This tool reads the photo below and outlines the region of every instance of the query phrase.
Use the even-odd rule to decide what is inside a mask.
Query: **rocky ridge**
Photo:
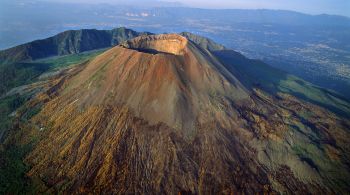
[[[39,138],[33,149],[26,157],[26,162],[32,166],[27,175],[40,184],[42,192],[51,193],[57,192],[72,193],[112,193],[116,194],[135,193],[157,194],[162,193],[227,194],[241,192],[249,194],[268,192],[306,194],[304,193],[344,193],[350,190],[349,177],[349,121],[331,113],[325,109],[284,93],[272,95],[256,87],[251,89],[244,86],[239,79],[239,75],[224,65],[210,50],[180,35],[168,34],[143,36],[127,41],[76,67],[52,79],[52,83],[45,92],[40,93],[26,105],[30,107],[42,106],[41,111],[25,124],[20,123],[17,137],[22,137],[22,142],[27,143],[31,135]],[[26,113],[25,109],[17,113],[18,117]]]

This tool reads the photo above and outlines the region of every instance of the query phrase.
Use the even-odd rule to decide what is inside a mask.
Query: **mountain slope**
[[[214,41],[205,37],[200,36],[187,32],[183,32],[179,34],[184,37],[185,37],[189,40],[193,42],[201,48],[212,52],[215,51],[225,50],[226,49],[224,46],[214,42]]]
[[[186,32],[180,34],[201,47],[213,53],[218,60],[232,73],[235,74],[245,87],[251,89],[255,87],[259,87],[262,88],[270,93],[275,94],[279,92],[287,93],[302,99],[305,101],[315,104],[331,110],[336,113],[344,117],[350,118],[350,107],[349,100],[335,92],[312,84],[304,80],[273,67],[259,60],[252,60],[247,58],[241,54],[232,50],[230,50],[219,44],[207,38],[196,35]]]
[[[87,68],[74,78],[70,87],[74,94],[69,95],[70,101],[85,97],[83,101],[78,101],[81,106],[85,105],[116,104],[126,103],[131,108],[135,110],[137,115],[154,123],[161,122],[165,122],[172,127],[180,126],[183,129],[192,129],[194,124],[192,121],[188,123],[188,119],[195,117],[199,111],[208,109],[212,96],[220,96],[230,98],[231,101],[238,101],[242,99],[248,98],[248,93],[234,76],[229,73],[217,60],[206,51],[200,51],[196,45],[181,36],[173,34],[168,35],[144,36],[136,38],[110,50],[97,57],[87,65]],[[220,75],[215,71],[221,71]],[[197,104],[199,100],[203,104]]]
[[[42,90],[47,90],[47,83],[50,87],[50,78],[63,73],[68,66],[74,66],[74,64],[80,64],[92,58],[103,51],[98,50],[96,51],[86,52],[78,54],[74,54],[66,56],[62,56],[26,63],[26,66],[22,66],[23,63],[18,63],[20,67],[6,66],[6,68],[10,68],[10,71],[7,70],[1,73],[3,79],[8,78],[4,82],[0,82],[1,89],[11,89],[5,94],[1,95],[0,100],[0,182],[0,194],[8,194],[35,193],[35,191],[30,190],[31,186],[27,185],[28,179],[24,176],[29,167],[22,160],[31,149],[31,144],[20,146],[16,144],[8,148],[4,149],[2,143],[5,138],[12,134],[11,128],[16,122],[16,117],[14,117],[17,109],[25,105],[27,101],[31,99],[37,93]],[[26,121],[41,110],[39,106],[32,109],[29,109],[21,119],[22,121]]]
[[[170,193],[227,194],[240,192],[249,194],[269,192],[305,194],[306,193],[345,193],[350,190],[349,155],[349,121],[323,108],[279,91],[272,92],[265,87],[270,83],[275,84],[263,76],[259,79],[244,75],[236,70],[242,67],[239,56],[228,53],[224,58],[207,47],[176,34],[142,36],[125,42],[103,53],[91,60],[67,70],[64,74],[54,76],[46,91],[40,93],[17,112],[14,134],[6,139],[7,145],[33,143],[33,150],[26,155],[25,160],[31,168],[26,175],[34,182],[39,193],[102,193],[125,194],[145,193],[149,194]],[[24,123],[20,120],[31,108],[42,108],[39,113]],[[257,62],[244,59],[246,67]],[[253,80],[261,81],[263,86],[254,85]],[[247,69],[241,70],[250,73]]]
[[[86,51],[110,47],[116,45],[125,40],[136,37],[143,34],[148,34],[146,33],[139,33],[129,29],[123,28],[117,28],[110,30],[97,30],[93,29],[73,30],[63,32],[49,38],[35,41],[4,50],[0,52],[0,63],[9,63],[25,61],[29,61],[53,56],[57,56],[80,53]]]
[[[81,53],[55,57],[42,59],[40,60],[36,60],[29,62],[20,62],[8,64],[0,64],[0,74],[3,75],[0,79],[0,97],[4,96],[8,92],[14,88],[19,86],[26,85],[38,81],[41,75],[50,72],[54,72],[61,68],[83,62],[91,58],[105,50],[101,50],[95,50]]]
[[[228,70],[237,74],[241,82],[248,88],[258,87],[262,88],[270,93],[275,94],[279,92],[287,93],[302,99],[311,103],[316,104],[331,110],[336,113],[344,117],[350,118],[350,105],[348,100],[344,97],[333,91],[319,87],[297,77],[280,70],[272,67],[265,63],[259,60],[251,60],[232,50],[219,50],[213,52],[218,59],[228,68]]]

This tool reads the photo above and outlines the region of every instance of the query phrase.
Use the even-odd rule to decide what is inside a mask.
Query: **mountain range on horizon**
[[[252,7],[248,6],[228,6],[226,7],[200,6],[200,4],[192,4],[184,3],[180,1],[175,1],[153,0],[142,0],[141,2],[136,0],[131,0],[127,2],[117,0],[113,1],[97,0],[99,1],[93,0],[84,0],[86,1],[78,0],[74,1],[74,2],[66,0],[32,0],[28,1],[24,0],[4,0],[3,3],[11,4],[18,4],[22,6],[27,5],[31,5],[44,3],[59,4],[63,4],[88,5],[94,5],[94,6],[98,5],[121,6],[127,6],[141,8],[164,7],[171,7],[173,8],[178,7],[196,9],[205,9],[228,10],[261,10],[282,11],[286,11],[302,13],[310,15],[328,15],[350,17],[349,13],[334,12],[335,10],[332,12],[323,11],[311,12],[307,12],[293,8],[288,8],[265,6],[262,4],[259,6]],[[140,5],[142,1],[142,5]]]
[[[0,193],[69,193],[156,194],[163,193],[176,194],[285,193],[303,194],[308,193],[347,193],[350,189],[349,155],[350,101],[335,92],[325,89],[273,67],[259,60],[254,60],[211,40],[188,32],[163,34],[139,32],[124,28],[109,30],[85,30],[67,31],[52,37],[23,44],[0,52],[0,74],[6,75],[0,87],[0,108],[2,112],[0,123]]]
[[[256,9],[208,9],[188,7],[174,6],[167,5],[166,1],[164,6],[155,6],[151,3],[147,6],[136,7],[134,3],[129,3],[133,5],[113,4],[94,4],[74,3],[76,6],[71,6],[72,3],[66,2],[65,3],[38,1],[29,2],[25,1],[2,1],[3,7],[7,7],[0,16],[3,28],[0,32],[3,36],[1,38],[0,48],[5,49],[25,42],[31,40],[50,36],[68,29],[94,28],[101,29],[111,28],[117,26],[128,26],[128,21],[135,22],[130,26],[138,29],[157,30],[157,28],[152,28],[150,24],[161,24],[169,19],[181,20],[199,20],[204,17],[219,23],[223,23],[222,20],[226,19],[225,23],[229,24],[242,23],[271,24],[324,26],[347,27],[350,25],[350,18],[346,16],[322,13],[313,15],[290,10]],[[135,18],[143,18],[142,22],[146,22],[143,28]],[[59,18],[57,14],[64,10],[67,14],[63,17]],[[35,19],[29,21],[26,15],[31,14]],[[9,19],[15,20],[18,25],[8,23]],[[38,31],[28,27],[29,25],[37,27]],[[75,13],[81,15],[81,17],[75,17]],[[80,9],[72,9],[78,6]],[[87,14],[93,12],[93,16]],[[40,17],[45,14],[45,18]],[[92,23],[88,26],[86,23]],[[16,10],[15,14],[12,10]],[[12,40],[12,37],[17,39]]]
[[[97,4],[77,4],[73,6],[68,3],[43,2],[39,1],[33,4],[26,1],[19,2],[15,1],[1,1],[2,6],[7,8],[0,11],[0,25],[4,28],[0,28],[0,49],[9,48],[32,40],[43,39],[67,30],[92,29],[104,30],[122,26],[141,32],[152,32],[158,34],[166,32],[171,33],[179,33],[184,31],[210,38],[216,42],[241,53],[249,58],[258,59],[262,61],[324,88],[331,89],[349,99],[350,93],[348,89],[350,85],[349,76],[350,69],[348,56],[350,55],[350,20],[346,17],[330,15],[310,15],[292,11],[280,10],[264,10],[220,9],[216,10],[210,9],[200,9],[185,7],[158,7]]]

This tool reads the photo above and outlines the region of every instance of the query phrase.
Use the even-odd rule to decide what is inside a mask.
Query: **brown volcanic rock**
[[[141,36],[127,41],[120,46],[122,46],[126,48],[133,49],[141,51],[158,53],[158,52],[162,53],[166,53],[176,55],[183,55],[185,51],[185,50],[189,43],[187,39],[186,38],[176,34],[168,34],[164,35]]]
[[[75,101],[79,106],[102,105],[110,104],[114,105],[125,104],[132,108],[137,116],[145,119],[153,124],[163,122],[171,127],[184,130],[189,133],[194,127],[197,119],[205,121],[216,117],[216,112],[212,110],[212,104],[219,104],[218,96],[224,98],[228,101],[239,102],[249,98],[248,92],[233,75],[229,72],[207,51],[201,51],[196,45],[179,35],[171,34],[169,35],[160,35],[142,36],[127,42],[110,50],[99,56],[89,63],[83,71],[73,78],[70,85],[70,90],[62,94],[69,96],[62,101],[71,102]],[[156,54],[148,53],[150,49],[160,52]],[[141,48],[146,51],[137,51]]]
[[[350,126],[348,122],[319,107],[301,101],[283,93],[274,98],[257,89],[249,91],[207,50],[179,35],[170,34],[138,37],[109,50],[87,63],[76,68],[64,75],[56,85],[30,102],[30,106],[45,103],[40,113],[30,120],[32,125],[22,127],[24,131],[40,133],[40,139],[26,160],[32,167],[27,176],[38,178],[46,185],[46,192],[125,194],[174,194],[180,192],[184,193],[215,194],[220,193],[227,194],[241,192],[249,194],[267,192],[282,192],[302,194],[324,192],[343,193],[349,190],[349,173],[348,168],[350,151],[348,141],[350,137],[346,129]],[[37,127],[43,127],[41,131]]]

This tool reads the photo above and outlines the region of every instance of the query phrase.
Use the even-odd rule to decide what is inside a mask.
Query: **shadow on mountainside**
[[[335,92],[316,86],[297,77],[289,74],[281,70],[274,68],[267,64],[259,60],[248,59],[241,54],[232,50],[222,50],[218,51],[214,51],[215,56],[219,59],[230,72],[235,75],[246,88],[251,89],[257,87],[276,95],[279,92],[287,93],[302,99],[305,101],[324,107],[343,117],[350,118],[350,102],[345,98]]]

